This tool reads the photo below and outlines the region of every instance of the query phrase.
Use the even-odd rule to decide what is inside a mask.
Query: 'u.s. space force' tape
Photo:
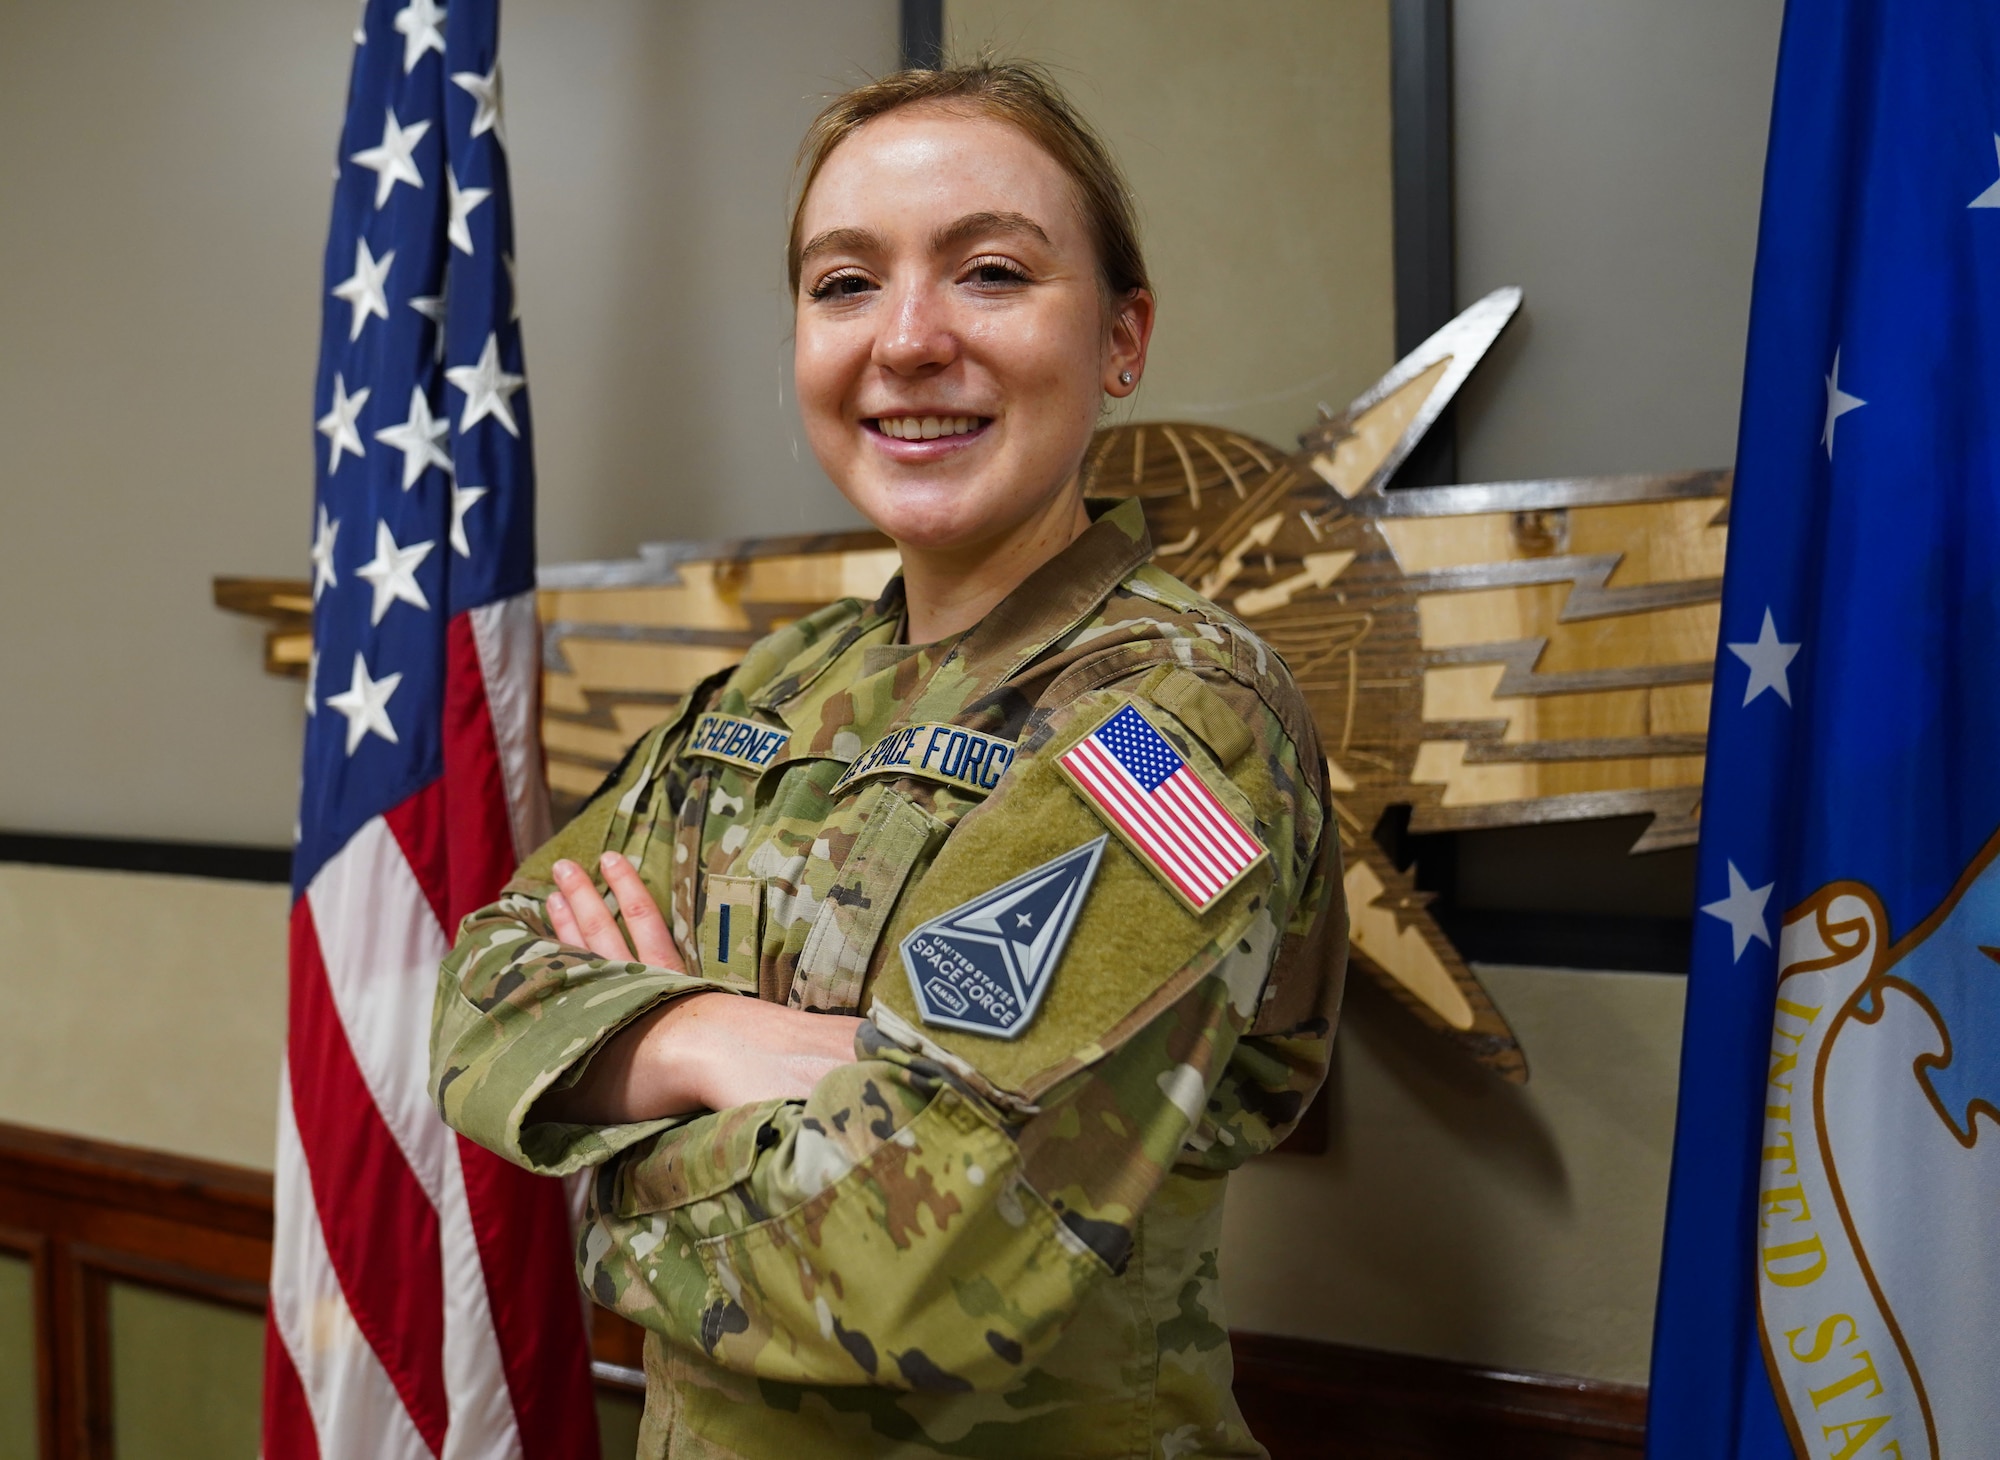
[[[873,744],[854,760],[831,790],[837,797],[861,780],[878,775],[912,776],[950,784],[983,795],[996,787],[1015,757],[1016,745],[1011,741],[943,723],[918,723],[895,730]]]
[[[776,761],[785,750],[791,737],[789,730],[724,714],[710,712],[702,714],[696,721],[685,753],[722,761],[759,773]]]

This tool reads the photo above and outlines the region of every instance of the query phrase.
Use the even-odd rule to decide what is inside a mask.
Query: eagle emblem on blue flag
[[[923,1021],[929,1025],[1008,1039],[1016,1038],[1034,1019],[1098,869],[1108,836],[1102,835],[916,927],[900,944],[904,965]]]

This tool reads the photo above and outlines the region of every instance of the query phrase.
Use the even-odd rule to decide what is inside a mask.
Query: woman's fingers
[[[556,862],[552,872],[575,925],[576,943],[603,958],[614,961],[634,961],[634,957],[612,915],[590,879],[576,862],[564,859]]]
[[[666,920],[629,859],[614,851],[603,854],[600,866],[622,912],[638,959],[651,966],[681,970],[683,965]]]
[[[564,896],[559,890],[550,893],[546,904],[552,929],[560,941],[571,946],[583,946],[583,936]]]

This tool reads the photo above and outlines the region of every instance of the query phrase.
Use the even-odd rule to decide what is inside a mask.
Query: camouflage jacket
[[[1157,568],[1134,501],[1111,509],[967,633],[935,646],[899,645],[900,581],[872,606],[846,599],[770,635],[642,741],[577,819],[521,869],[497,903],[468,917],[441,974],[433,1031],[433,1095],[451,1126],[525,1167],[554,1175],[597,1167],[577,1262],[591,1294],[649,1330],[643,1456],[1162,1456],[1263,1454],[1236,1410],[1216,1269],[1225,1175],[1282,1139],[1324,1078],[1344,962],[1345,916],[1324,766],[1310,715],[1281,661],[1240,624]],[[866,1014],[854,1062],[823,1078],[809,1097],[601,1129],[538,1118],[538,1097],[573,1082],[605,1039],[663,1000],[694,990],[729,990],[810,1010]],[[1224,889],[1183,893],[1059,759],[1128,706],[1252,838],[1256,861]],[[565,855],[592,869],[605,848],[623,850],[668,913],[689,972],[607,961],[556,941],[544,913],[551,863]],[[1056,933],[997,952],[1003,933],[1040,920]]]

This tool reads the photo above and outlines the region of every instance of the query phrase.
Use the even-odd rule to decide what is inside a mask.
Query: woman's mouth
[[[866,418],[864,424],[878,434],[893,440],[909,442],[932,441],[975,434],[989,424],[992,418],[972,415],[901,415]]]

